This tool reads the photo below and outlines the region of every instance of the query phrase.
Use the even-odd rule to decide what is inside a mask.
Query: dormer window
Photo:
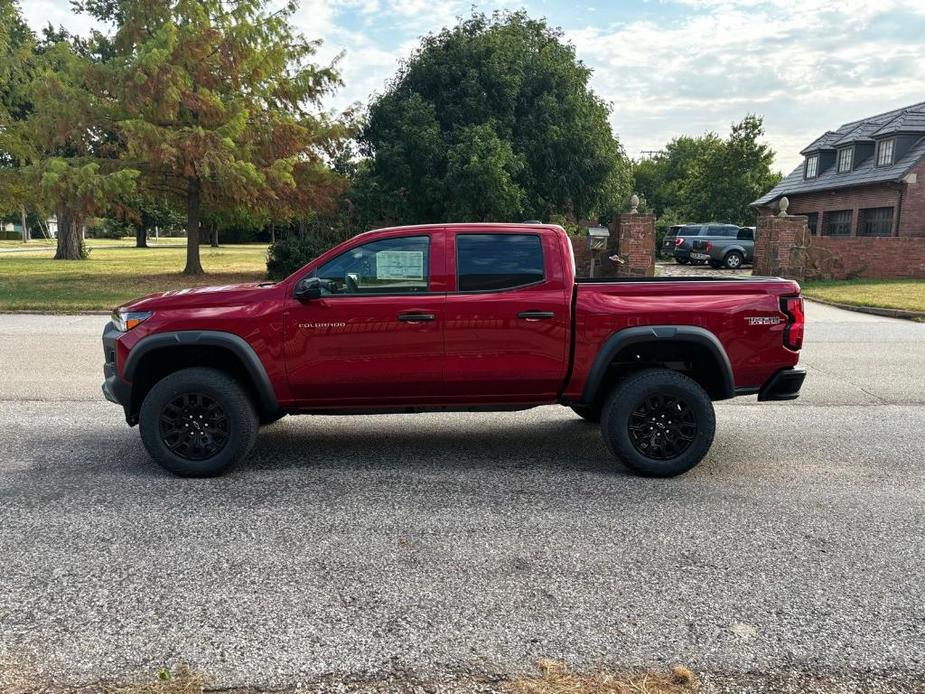
[[[837,155],[837,173],[844,173],[852,171],[853,165],[853,159],[854,147],[844,147],[846,148],[839,149]]]
[[[819,154],[806,156],[805,169],[805,179],[816,178],[818,174]]]
[[[877,152],[877,166],[880,167],[891,166],[894,162],[895,139],[891,138],[892,139],[883,140],[878,143]]]

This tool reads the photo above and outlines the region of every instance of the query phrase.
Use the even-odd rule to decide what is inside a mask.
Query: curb
[[[829,301],[820,299],[804,294],[804,298],[810,301],[821,304],[846,310],[879,316],[910,320],[925,321],[925,312],[898,309],[880,308],[853,305]]]

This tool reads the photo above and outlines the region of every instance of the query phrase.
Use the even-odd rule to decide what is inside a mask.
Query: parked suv
[[[738,227],[731,225],[706,225],[707,233],[703,234],[692,240],[689,256],[692,262],[709,262],[711,266],[715,268],[726,267],[730,269],[737,269],[753,261],[755,227]]]

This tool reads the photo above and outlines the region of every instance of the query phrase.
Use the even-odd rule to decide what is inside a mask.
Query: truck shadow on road
[[[251,457],[238,468],[283,469],[305,467],[337,468],[342,470],[378,468],[443,470],[552,468],[565,470],[629,474],[612,456],[602,441],[599,428],[580,420],[522,421],[511,415],[486,425],[484,416],[455,415],[452,423],[438,421],[439,415],[377,417],[309,417],[287,418],[261,431]]]

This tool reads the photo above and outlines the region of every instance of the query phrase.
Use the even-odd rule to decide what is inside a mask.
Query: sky
[[[412,53],[420,37],[452,24],[475,8],[481,11],[525,9],[532,17],[544,17],[575,46],[578,58],[593,69],[591,88],[611,105],[611,126],[630,157],[638,158],[643,150],[658,150],[674,137],[714,131],[726,135],[730,125],[751,112],[764,116],[767,141],[776,152],[776,166],[786,174],[800,162],[799,151],[824,132],[849,121],[925,100],[925,0],[653,0],[609,2],[602,0],[525,0],[511,5],[477,0],[302,0],[293,21],[307,37],[324,39],[318,57],[325,62],[338,57],[344,85],[325,104],[335,112],[357,102],[364,106],[376,92],[381,92],[401,61]],[[69,0],[20,0],[24,16],[36,29],[50,22],[80,33],[90,30],[91,19],[71,13]]]

